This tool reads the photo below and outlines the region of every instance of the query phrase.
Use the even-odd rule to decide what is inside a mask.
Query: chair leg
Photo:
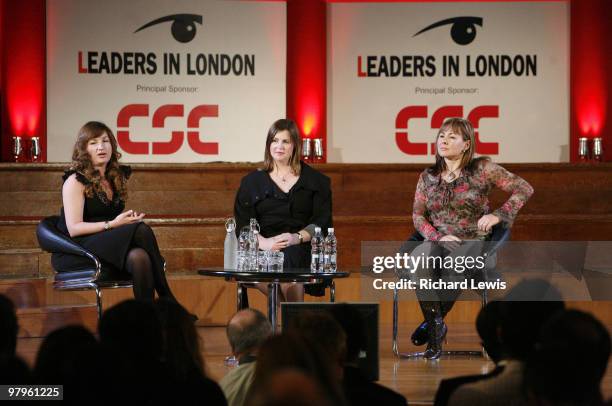
[[[398,292],[396,287],[393,293],[393,313],[392,322],[393,326],[392,327],[392,349],[395,356],[399,357],[399,352],[397,339],[398,333]]]
[[[98,317],[98,321],[101,319],[102,315],[102,290],[99,286],[95,285],[96,299],[97,311]]]
[[[335,282],[336,281],[332,280],[330,286],[330,302],[333,303],[335,302]]]
[[[242,302],[243,290],[244,289],[241,283],[237,283],[237,311],[238,311],[242,310],[243,306]]]

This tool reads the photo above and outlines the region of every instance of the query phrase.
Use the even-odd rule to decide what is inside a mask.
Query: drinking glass
[[[257,260],[257,270],[260,272],[266,272],[268,271],[269,259],[270,251],[260,251]]]
[[[268,261],[268,271],[271,272],[283,272],[284,253],[281,251],[270,251]]]

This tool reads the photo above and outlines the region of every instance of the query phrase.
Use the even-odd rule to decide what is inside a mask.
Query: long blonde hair
[[[85,195],[90,198],[93,197],[94,192],[99,195],[105,195],[101,183],[101,177],[99,171],[94,168],[91,158],[87,150],[87,144],[91,140],[107,134],[110,140],[112,148],[111,158],[106,168],[105,176],[112,185],[122,200],[127,200],[127,180],[124,175],[119,166],[119,161],[121,154],[117,148],[117,141],[111,129],[101,122],[91,121],[85,124],[79,131],[73,150],[71,167],[70,169],[82,174],[90,183],[85,186]]]

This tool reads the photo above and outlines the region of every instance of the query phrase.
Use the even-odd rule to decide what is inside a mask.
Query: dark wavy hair
[[[300,162],[301,152],[301,145],[299,131],[295,122],[290,119],[279,119],[273,123],[268,132],[265,149],[264,158],[264,170],[271,172],[274,168],[274,162],[270,152],[270,146],[277,133],[287,130],[289,132],[291,141],[293,145],[293,152],[289,162],[289,164],[294,174],[299,175],[301,170]]]
[[[94,121],[89,121],[79,131],[73,150],[72,161],[70,169],[76,171],[84,176],[90,183],[85,186],[85,195],[91,199],[94,193],[99,194],[104,193],[101,183],[101,177],[99,172],[94,167],[87,149],[87,145],[90,140],[103,136],[106,132],[110,140],[112,148],[111,158],[107,166],[105,175],[108,180],[113,186],[116,192],[123,201],[127,200],[127,180],[119,166],[119,160],[122,154],[118,151],[116,139],[111,129],[103,123]]]
[[[472,174],[479,164],[486,161],[490,161],[490,157],[482,157],[474,158],[475,150],[475,132],[473,126],[469,120],[457,117],[453,117],[445,120],[440,128],[436,137],[436,144],[439,137],[442,133],[450,129],[456,134],[461,136],[464,141],[469,141],[468,149],[463,154],[459,168],[464,169],[470,174]],[[447,169],[446,162],[436,149],[435,164],[429,168],[429,173],[436,176],[441,174],[445,170]]]

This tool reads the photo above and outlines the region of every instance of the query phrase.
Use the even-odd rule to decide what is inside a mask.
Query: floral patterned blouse
[[[431,175],[427,169],[421,173],[416,189],[413,210],[413,221],[416,229],[426,240],[435,241],[446,235],[451,234],[463,239],[485,239],[486,235],[478,230],[477,222],[484,215],[490,213],[488,196],[491,189],[497,187],[511,194],[510,198],[499,208],[491,213],[499,218],[507,228],[511,226],[519,210],[523,206],[533,193],[533,187],[523,179],[491,161],[485,160],[479,163],[473,173],[469,174],[466,170],[462,170],[461,174],[451,182],[444,181],[440,175]]]

